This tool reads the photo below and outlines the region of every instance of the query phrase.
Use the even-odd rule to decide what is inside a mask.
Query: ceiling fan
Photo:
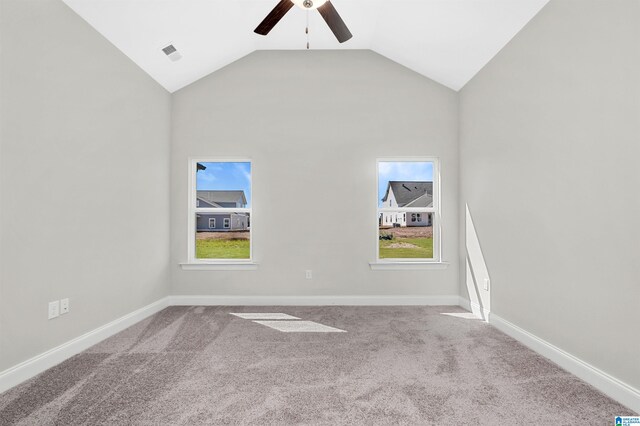
[[[317,9],[320,14],[334,34],[339,42],[342,43],[350,39],[352,35],[337,11],[329,0],[281,0],[258,26],[253,32],[262,35],[267,35],[273,28],[295,4],[303,9],[308,10]]]

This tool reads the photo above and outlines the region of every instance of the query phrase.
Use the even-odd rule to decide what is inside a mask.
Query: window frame
[[[188,195],[187,252],[188,264],[203,265],[233,265],[254,264],[253,243],[253,219],[251,218],[253,214],[253,161],[249,158],[194,157],[189,159],[188,170]],[[213,259],[200,259],[196,257],[196,252],[195,248],[196,240],[196,214],[201,213],[235,213],[248,213],[252,225],[249,229],[250,237],[250,249],[249,258],[245,259],[231,259],[227,258]],[[239,208],[223,207],[216,208],[210,207],[197,207],[197,181],[196,176],[198,163],[237,163],[235,162],[249,163],[251,171],[249,181],[249,186],[251,193],[251,202],[250,207]]]
[[[376,159],[375,186],[376,211],[375,220],[376,229],[375,254],[376,264],[423,264],[427,263],[442,264],[441,223],[441,186],[440,161],[438,157],[409,156],[411,157],[382,157]],[[380,207],[381,200],[378,199],[379,177],[379,165],[383,162],[429,162],[433,163],[433,207],[399,207],[395,208],[387,207]],[[380,258],[380,235],[379,216],[384,213],[432,213],[433,241],[433,258]],[[406,222],[410,219],[412,215],[407,215]]]
[[[215,229],[216,227],[216,218],[208,218],[208,223],[209,229]],[[213,222],[213,226],[211,226],[212,220]]]

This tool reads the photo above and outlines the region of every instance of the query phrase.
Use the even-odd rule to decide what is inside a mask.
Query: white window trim
[[[196,263],[179,263],[181,269],[185,270],[208,271],[206,270],[219,271],[226,271],[249,270],[257,270],[259,265],[258,263],[252,262],[232,262],[224,263],[220,262],[214,263],[209,263],[200,262]]]
[[[410,262],[389,262],[381,261],[379,262],[369,262],[371,270],[434,270],[445,269],[449,266],[449,262],[435,262],[431,261],[427,262],[424,261],[420,262],[416,261]]]
[[[443,269],[447,267],[449,263],[442,260],[441,223],[441,186],[440,161],[438,157],[385,157],[376,159],[375,198],[374,196],[376,213],[375,218],[375,261],[369,263],[372,270],[429,269]],[[433,192],[434,207],[428,208],[421,208],[411,207],[399,208],[379,207],[378,193],[379,177],[379,162],[433,162]],[[378,219],[381,213],[385,212],[420,213],[424,212],[433,214],[432,222],[433,230],[433,259],[421,258],[413,259],[391,258],[380,259],[379,254],[379,226]],[[407,215],[407,223],[410,219],[410,215]]]
[[[230,229],[231,227],[231,219],[230,217],[228,218],[223,218],[223,229]]]
[[[216,218],[210,218],[209,217],[208,222],[209,229],[215,229],[216,227]],[[213,220],[213,226],[212,228],[211,224]]]
[[[196,207],[197,194],[196,181],[197,163],[220,162],[245,162],[250,163],[251,167],[250,187],[253,197],[253,187],[252,183],[253,173],[253,164],[251,159],[247,158],[227,158],[195,157],[189,159],[188,170],[188,207],[187,230],[187,262],[180,263],[181,268],[187,270],[250,270],[257,269],[258,264],[254,262],[253,249],[253,229],[250,232],[250,255],[249,259],[198,259],[195,257],[196,225],[196,213],[229,213],[238,212],[247,213],[252,217],[252,213],[253,199],[251,201],[251,207],[245,208],[216,208]],[[253,227],[254,224],[253,217],[251,221]]]

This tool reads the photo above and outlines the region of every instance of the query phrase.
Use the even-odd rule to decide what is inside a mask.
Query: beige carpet
[[[391,424],[424,425],[610,425],[615,415],[634,415],[630,411],[480,320],[445,315],[464,312],[458,307],[170,307],[0,396],[0,421],[2,425],[162,425],[233,424],[380,425]],[[347,331],[343,333],[286,333],[228,314],[232,312],[280,312]]]

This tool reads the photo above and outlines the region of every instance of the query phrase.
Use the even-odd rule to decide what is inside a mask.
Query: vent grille
[[[177,51],[177,49],[172,45],[168,45],[161,50],[168,56]]]

